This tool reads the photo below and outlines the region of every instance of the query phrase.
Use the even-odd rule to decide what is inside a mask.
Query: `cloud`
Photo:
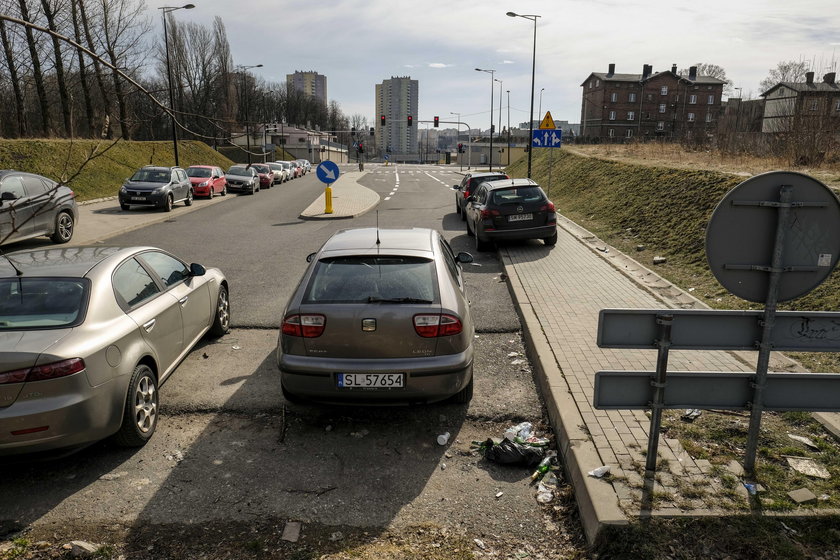
[[[430,63],[429,62],[428,67],[433,68],[445,68],[454,66],[453,64],[437,63]]]
[[[510,60],[504,60],[503,59],[502,64],[515,64],[515,62]]]
[[[415,68],[416,66],[417,65],[409,64],[404,64],[406,65],[402,65],[406,68]]]

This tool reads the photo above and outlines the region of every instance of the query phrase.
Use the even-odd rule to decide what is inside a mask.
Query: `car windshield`
[[[151,169],[140,169],[131,177],[131,181],[143,182],[166,183],[170,182],[171,174],[169,170]]]
[[[324,259],[318,262],[303,300],[304,303],[370,303],[374,302],[391,303],[432,303],[436,297],[435,269],[432,260],[417,257],[377,255],[373,256],[349,256]]]
[[[186,171],[187,175],[190,177],[202,178],[206,178],[211,176],[211,170],[207,168],[190,167]]]
[[[0,330],[15,330],[35,328],[53,328],[73,326],[83,317],[86,304],[88,282],[80,278],[54,278],[0,278]]]
[[[282,170],[283,168],[281,165],[277,164],[268,164],[269,167],[273,170]]]
[[[510,204],[516,204],[540,202],[545,200],[544,194],[540,188],[536,186],[526,186],[522,187],[516,187],[492,190],[492,203],[497,205]]]
[[[227,174],[229,175],[246,176],[250,177],[251,175],[247,168],[242,166],[233,166],[228,170]]]

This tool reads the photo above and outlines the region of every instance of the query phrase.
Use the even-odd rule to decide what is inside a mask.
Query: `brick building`
[[[789,132],[810,130],[814,131],[823,130],[836,132],[840,126],[840,87],[836,82],[836,72],[831,72],[824,75],[822,82],[814,82],[814,72],[806,72],[806,82],[780,82],[761,95],[765,100],[761,132]]]
[[[697,67],[691,67],[688,76],[679,76],[676,64],[670,70],[654,73],[651,65],[644,64],[642,74],[615,74],[615,64],[609,64],[608,73],[593,72],[582,84],[581,135],[585,141],[615,141],[658,138],[679,139],[689,138],[702,139],[715,131],[721,111],[721,99],[724,81],[713,77],[697,75]]]

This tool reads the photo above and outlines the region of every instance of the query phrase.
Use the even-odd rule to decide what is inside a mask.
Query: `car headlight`
[[[119,192],[122,194],[127,194],[128,190],[126,186],[124,185],[122,185]]]
[[[157,188],[153,190],[151,194],[154,195],[160,195],[163,191],[165,189],[161,188]]]
[[[205,187],[209,185],[209,181],[206,181],[201,183],[197,186],[201,187]]]

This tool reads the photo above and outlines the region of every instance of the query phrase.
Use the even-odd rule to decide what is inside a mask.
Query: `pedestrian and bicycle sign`
[[[329,185],[337,180],[340,174],[340,171],[337,164],[329,160],[325,160],[318,165],[316,169],[316,175],[320,181]]]
[[[549,130],[543,129],[541,130],[534,130],[533,133],[531,146],[535,148],[558,148],[562,146],[562,130]]]

